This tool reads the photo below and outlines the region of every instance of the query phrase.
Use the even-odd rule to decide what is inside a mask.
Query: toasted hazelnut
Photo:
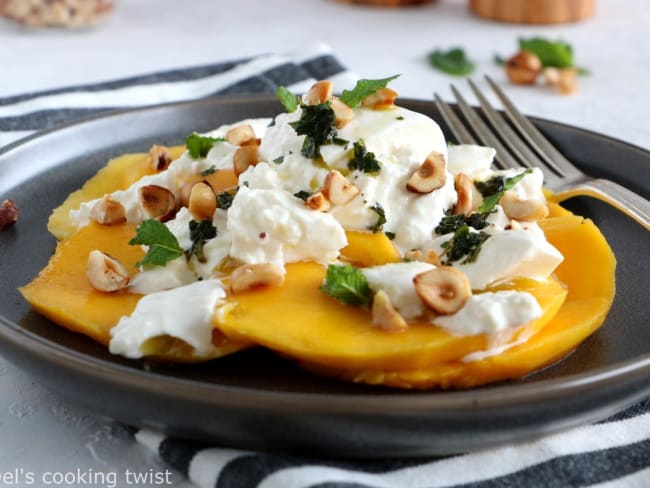
[[[421,250],[417,249],[413,249],[406,252],[404,257],[409,260],[416,261],[425,262],[433,265],[437,267],[441,265],[440,259],[438,255],[434,250],[430,250],[426,252],[422,252]]]
[[[537,55],[528,51],[521,51],[506,61],[505,65],[506,73],[510,81],[515,84],[534,84],[538,75],[542,68],[542,63]]]
[[[327,211],[330,207],[330,203],[328,199],[324,196],[322,192],[319,191],[311,195],[307,198],[305,202],[306,206],[313,210],[322,212]]]
[[[236,175],[238,176],[245,172],[248,167],[257,165],[259,161],[258,145],[246,145],[240,147],[235,153],[233,157],[233,168]]]
[[[3,201],[0,205],[0,230],[6,229],[14,225],[17,221],[19,216],[19,212],[17,207],[13,201],[8,199]]]
[[[240,266],[233,271],[231,275],[231,281],[230,286],[232,293],[237,293],[264,286],[277,286],[283,284],[284,276],[283,270],[273,264],[264,263],[266,264],[247,264]]]
[[[254,130],[251,125],[247,124],[243,124],[232,128],[226,133],[225,138],[227,142],[234,145],[241,146],[248,145],[252,142],[257,141],[256,136]]]
[[[453,314],[460,310],[471,295],[471,287],[468,279],[465,274],[455,268],[448,266],[441,266],[429,271],[416,275],[413,280],[416,292],[427,307],[439,314],[446,315]]]
[[[382,289],[374,295],[371,311],[372,319],[372,324],[390,332],[403,332],[409,327],[404,319],[394,308],[387,294]]]
[[[335,170],[331,170],[325,178],[321,192],[333,205],[342,205],[346,204],[355,198],[360,192],[359,188],[351,183],[339,172]]]
[[[159,145],[154,144],[150,149],[149,154],[151,158],[151,163],[154,170],[159,171],[165,170],[168,167],[172,160],[171,154],[169,148],[165,146]]]
[[[89,253],[88,258],[86,272],[89,281],[92,287],[99,291],[108,292],[113,292],[125,288],[129,282],[129,276],[125,267],[116,259],[98,250],[94,250]]]
[[[562,94],[570,94],[577,90],[576,76],[577,78],[577,71],[573,68],[563,68],[547,67],[543,72],[546,83],[549,85],[557,87]]]
[[[171,191],[161,186],[155,185],[147,185],[139,188],[140,200],[140,206],[144,219],[155,219],[163,222],[169,220],[175,215],[176,209],[176,205],[175,198]]]
[[[180,188],[178,192],[177,205],[178,208],[183,207],[188,207],[190,199],[192,188],[198,183],[203,181],[197,177],[195,177],[185,182]]]
[[[332,98],[333,86],[332,82],[328,80],[322,80],[315,83],[310,89],[307,93],[305,97],[305,103],[308,105],[316,105],[324,103]]]
[[[338,129],[342,128],[350,122],[354,117],[354,113],[353,109],[339,99],[334,96],[331,101],[331,107],[335,114],[335,124]]]
[[[89,216],[92,220],[102,225],[118,225],[127,222],[125,209],[121,203],[114,200],[108,195],[106,195],[91,208]]]
[[[457,201],[453,209],[453,214],[460,214],[469,215],[473,209],[473,194],[472,190],[473,184],[472,180],[464,173],[458,173],[455,178],[454,184],[457,195]]]
[[[417,249],[411,249],[405,253],[404,258],[411,261],[422,261],[423,259],[423,253],[421,250]]]
[[[217,201],[216,196],[210,185],[204,182],[199,182],[192,187],[189,199],[188,210],[196,221],[211,220],[217,207]]]
[[[413,174],[409,179],[406,185],[407,190],[415,193],[424,194],[430,193],[437,189],[441,188],[446,182],[446,163],[443,155],[433,150],[427,158]]]
[[[502,197],[499,202],[505,213],[509,218],[514,220],[534,222],[545,218],[548,214],[548,207],[543,201],[535,199],[522,199],[513,192],[507,191]]]
[[[367,108],[378,109],[384,109],[392,107],[396,98],[397,98],[398,94],[397,92],[389,88],[380,88],[374,93],[364,98],[362,102],[362,106]]]

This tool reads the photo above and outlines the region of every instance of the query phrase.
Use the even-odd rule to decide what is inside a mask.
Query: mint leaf
[[[369,226],[368,229],[375,233],[382,231],[384,225],[387,221],[383,207],[378,203],[374,203],[376,204],[369,208],[376,213],[378,217],[377,222],[373,225]]]
[[[282,104],[286,110],[286,111],[290,113],[296,111],[298,105],[298,101],[296,95],[292,94],[287,88],[283,86],[279,86],[276,91],[276,95],[279,100]]]
[[[527,39],[519,38],[519,49],[531,52],[538,56],[543,66],[548,67],[569,68],[574,66],[573,52],[571,45],[559,40],[554,42],[540,37]]]
[[[328,265],[325,281],[320,289],[324,292],[336,299],[344,303],[352,305],[356,305],[371,306],[373,294],[369,287],[365,275],[358,269],[350,265]]]
[[[401,75],[395,75],[387,78],[374,80],[368,79],[362,79],[358,80],[355,86],[352,90],[343,90],[340,100],[351,108],[355,108],[360,105],[364,98],[375,93],[375,92],[381,88],[385,88],[389,82],[399,77]]]
[[[176,238],[164,223],[151,219],[142,222],[136,229],[136,236],[129,241],[129,245],[145,245],[149,246],[147,253],[143,259],[136,264],[136,266],[164,266],[167,262],[182,256],[183,252]]]
[[[217,236],[217,228],[213,225],[212,220],[208,219],[198,222],[194,220],[189,221],[190,237],[192,244],[189,250],[187,251],[186,256],[189,261],[192,255],[196,255],[198,261],[202,263],[207,262],[203,252],[203,248],[206,242]]]
[[[478,181],[474,183],[478,191],[483,195],[484,199],[479,209],[479,213],[491,212],[498,203],[505,192],[511,189],[526,175],[532,173],[532,169],[527,169],[527,170],[513,177],[506,178],[502,176],[495,176],[484,182]]]
[[[360,170],[366,173],[375,174],[381,171],[380,163],[376,159],[375,154],[367,151],[364,140],[360,138],[353,146],[353,159],[349,161],[348,168],[352,170]]]
[[[197,133],[194,133],[186,137],[185,142],[186,148],[188,149],[190,156],[194,159],[205,158],[210,150],[216,142],[222,142],[226,140],[221,137],[215,138],[206,136],[202,136]]]
[[[459,76],[466,76],[472,73],[475,68],[475,64],[467,58],[465,51],[461,48],[451,48],[450,50],[444,51],[436,49],[429,54],[429,61],[432,66],[448,74]]]

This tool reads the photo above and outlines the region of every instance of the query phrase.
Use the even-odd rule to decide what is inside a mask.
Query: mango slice
[[[568,286],[568,295],[560,310],[544,328],[525,343],[494,356],[474,362],[453,361],[427,368],[419,368],[408,371],[395,371],[385,367],[361,370],[324,367],[311,361],[303,362],[303,366],[315,372],[349,381],[404,388],[467,388],[500,380],[518,378],[560,360],[597,329],[603,322],[611,306],[615,292],[615,258],[608,244],[593,222],[574,215],[550,218],[539,222],[548,240],[561,251],[566,260],[556,270],[557,277]]]
[[[365,267],[376,266],[396,262],[400,260],[400,256],[398,251],[387,236],[383,232],[376,233],[357,231],[346,231],[346,236],[349,244],[340,251],[341,259],[349,262],[356,267]]]
[[[316,263],[295,263],[288,266],[284,286],[251,291],[229,297],[228,304],[217,313],[217,327],[229,338],[236,341],[251,341],[292,357],[327,366],[351,369],[419,370],[457,359],[487,346],[486,335],[454,336],[444,330],[429,323],[413,323],[405,333],[393,333],[371,326],[370,312],[362,308],[344,305],[319,290],[325,275],[325,269]],[[562,285],[553,279],[543,282],[524,280],[500,289],[515,288],[531,292],[537,299],[544,312],[543,316],[527,325],[535,331],[543,327],[559,309],[567,293]]]
[[[129,270],[136,271],[135,263],[143,257],[143,252],[139,246],[131,246],[127,243],[135,234],[135,225],[103,226],[91,223],[60,243],[48,264],[31,283],[19,289],[34,309],[54,322],[70,330],[84,334],[105,345],[110,341],[110,329],[115,326],[121,317],[132,313],[141,296],[124,291],[109,293],[100,292],[91,287],[86,276],[86,263],[89,252],[94,249],[98,249],[116,258]],[[181,341],[163,337],[152,341],[145,345],[149,354],[158,358],[180,361],[196,361],[191,348]],[[216,333],[213,342],[217,348],[216,358],[249,346],[246,344],[237,344],[227,340]]]

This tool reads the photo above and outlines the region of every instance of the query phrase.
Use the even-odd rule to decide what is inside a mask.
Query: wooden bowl
[[[432,2],[437,0],[335,0],[341,3],[361,4],[363,5],[383,7],[395,7],[410,6],[419,5]]]
[[[479,16],[498,21],[513,23],[538,24],[554,24],[574,22],[587,18],[593,15],[595,11],[595,0],[470,0],[469,5],[470,9]]]

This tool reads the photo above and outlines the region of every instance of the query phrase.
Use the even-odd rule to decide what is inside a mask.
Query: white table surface
[[[158,0],[116,0],[116,10],[108,21],[94,29],[77,32],[58,30],[25,30],[0,21],[0,97],[73,84],[87,83],[178,67],[210,63],[268,52],[284,52],[319,40],[331,45],[339,59],[362,77],[375,78],[401,72],[402,76],[392,86],[403,96],[428,99],[435,90],[451,100],[448,84],[455,81],[468,93],[462,81],[430,69],[425,58],[430,49],[463,46],[478,65],[477,73],[486,73],[503,82],[504,72],[491,61],[495,53],[506,55],[515,53],[517,37],[537,35],[568,40],[574,47],[577,64],[589,68],[593,75],[579,79],[579,91],[571,96],[561,96],[544,87],[508,87],[508,92],[524,113],[583,127],[650,149],[650,92],[647,88],[650,77],[650,3],[646,0],[600,1],[596,18],[574,25],[536,27],[493,23],[471,16],[464,1],[444,0],[419,8],[393,9],[370,9],[322,0],[239,0],[235,2]],[[123,481],[126,470],[164,472],[165,468],[146,450],[111,432],[111,421],[70,404],[0,358],[0,474],[17,469],[40,476],[49,471],[64,472],[84,471],[115,472]],[[170,478],[177,487],[187,484],[179,474],[173,472]]]

